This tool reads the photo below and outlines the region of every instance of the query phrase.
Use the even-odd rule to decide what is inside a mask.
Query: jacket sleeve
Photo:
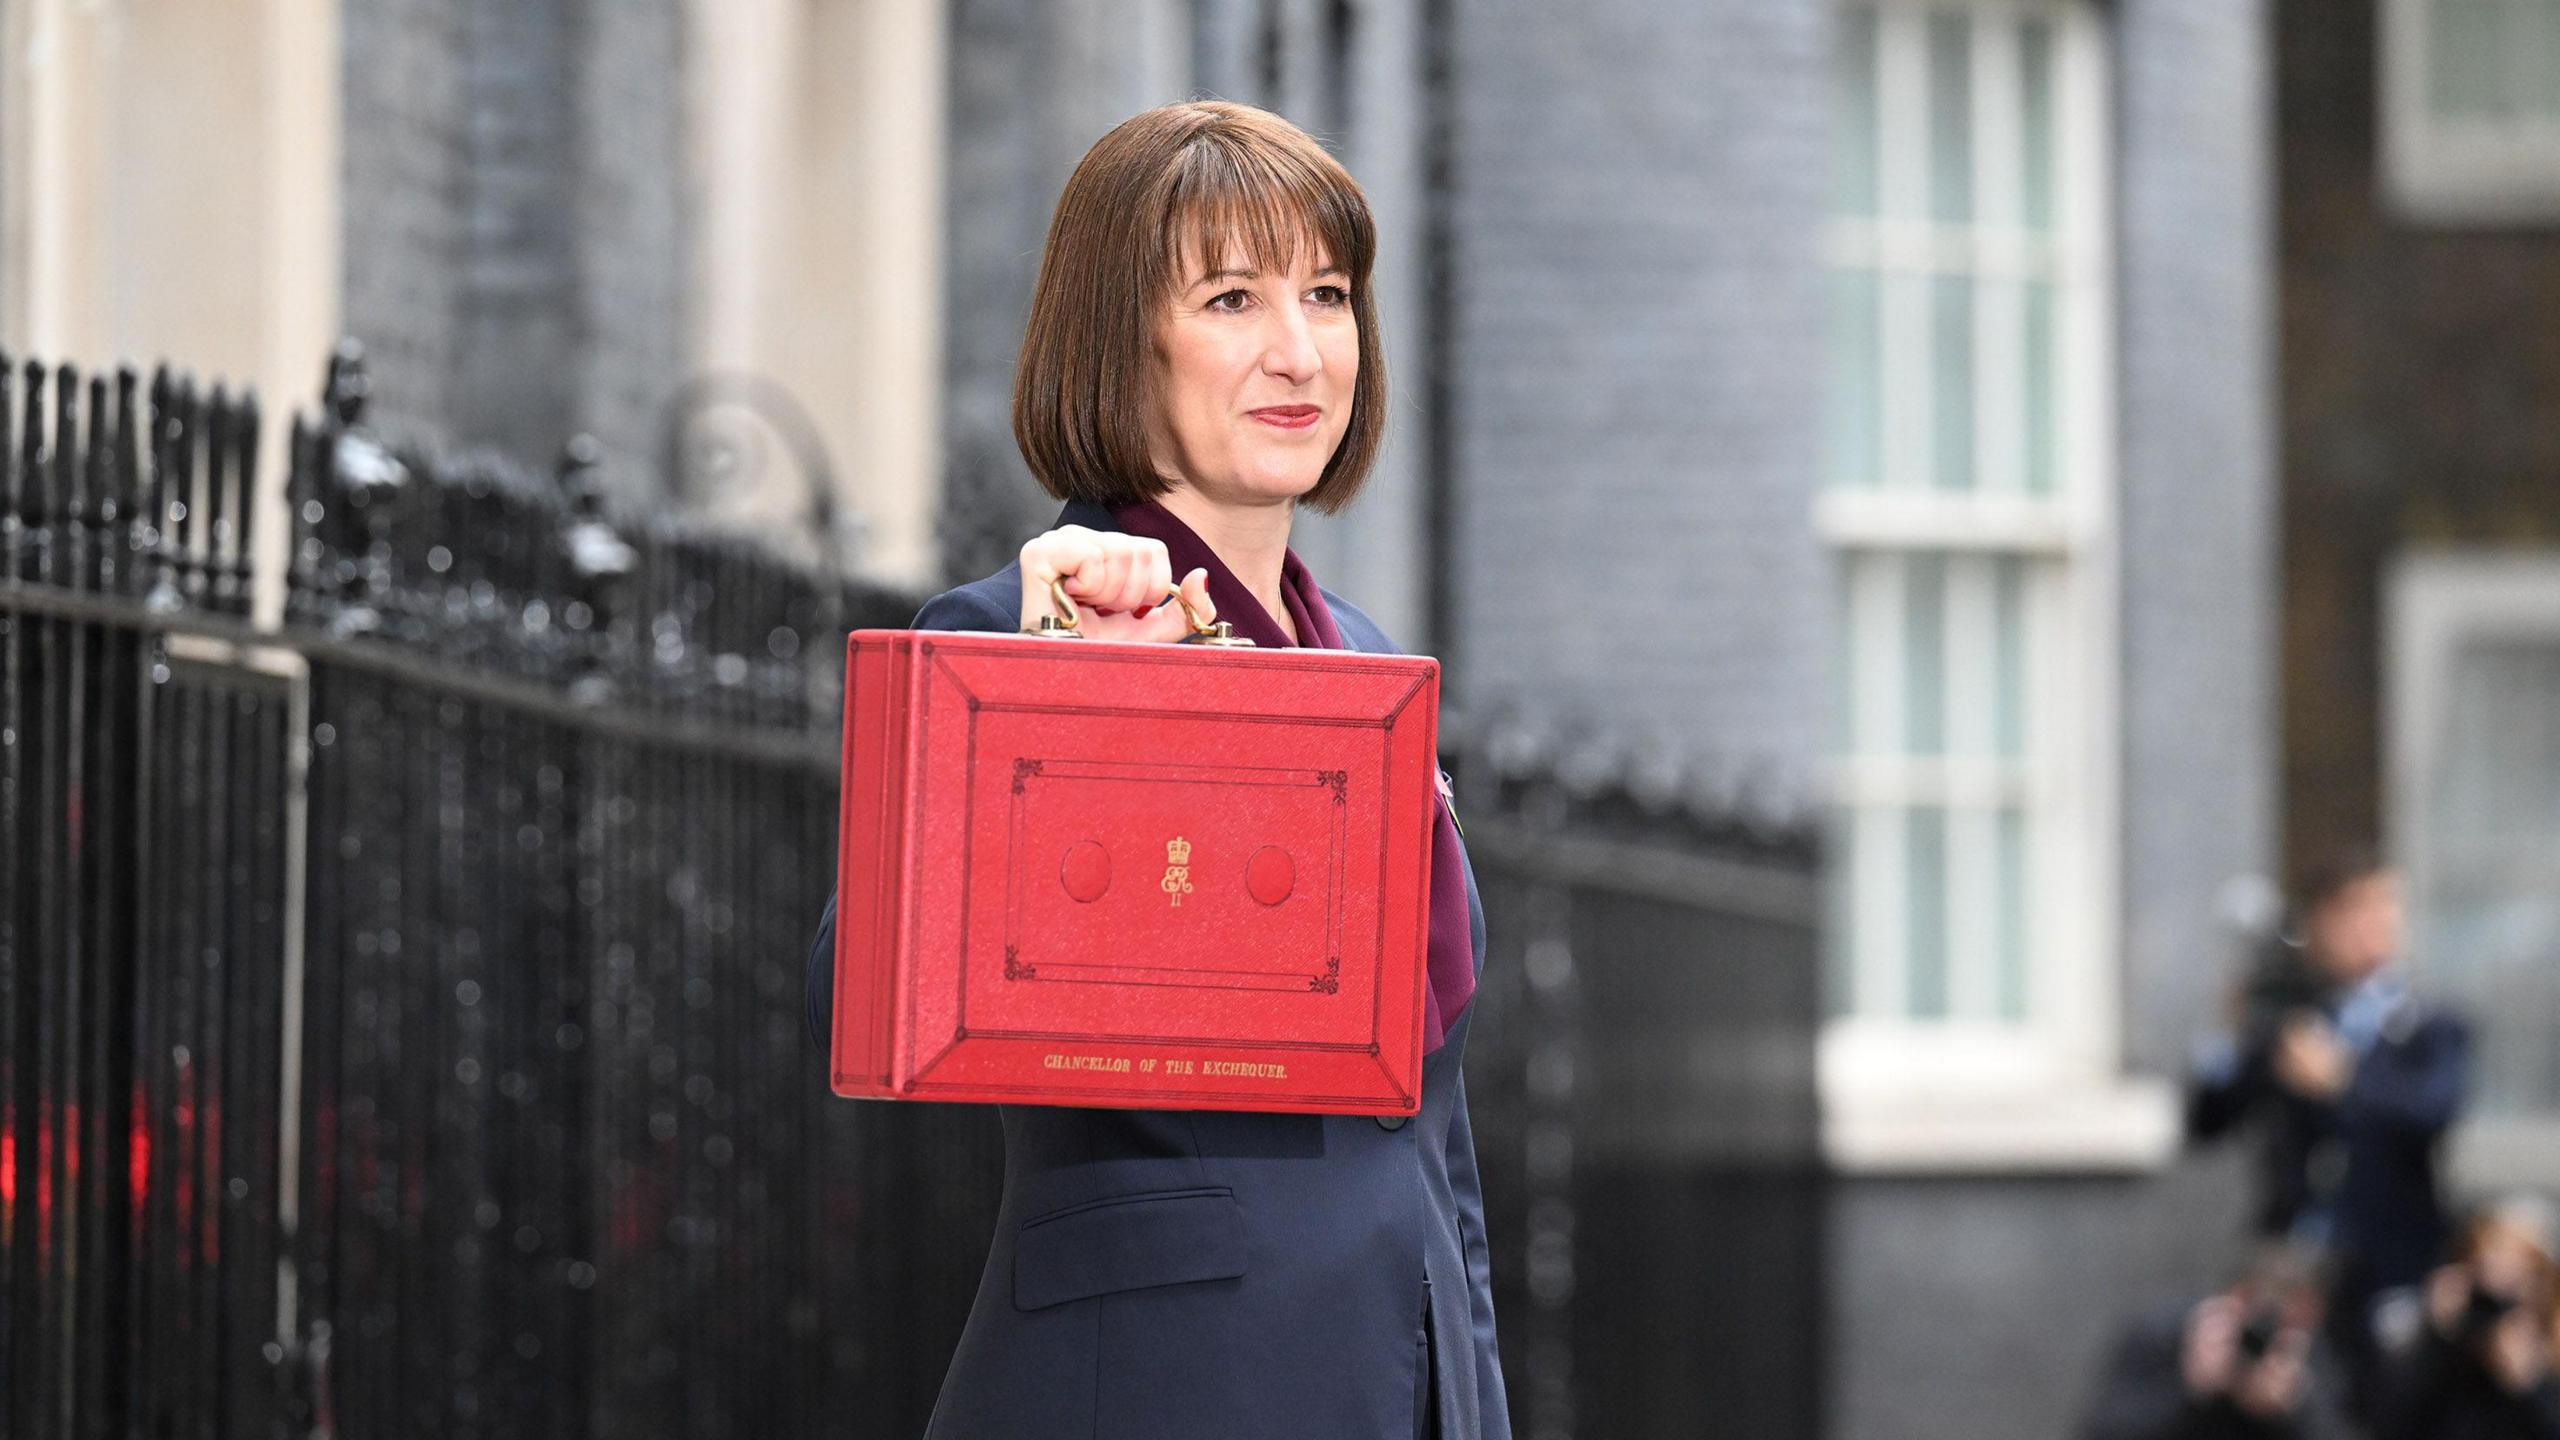
[[[2378,1048],[2359,1063],[2338,1107],[2342,1127],[2391,1131],[2428,1137],[2447,1128],[2459,1112],[2469,1081],[2469,1029],[2457,1015],[2441,1012],[2429,1017],[2404,1044]]]
[[[2185,1099],[2185,1133],[2190,1144],[2214,1141],[2245,1120],[2266,1092],[2269,1083],[2264,1048],[2236,1036],[2217,1036],[2202,1046],[2189,1068]]]
[[[823,910],[805,966],[805,1005],[808,1035],[822,1058],[829,1052],[828,1037],[831,1015],[837,898],[832,892]],[[953,589],[931,597],[920,610],[909,628],[927,630],[1011,632],[1019,628],[1017,616],[999,614],[996,604],[966,589]]]

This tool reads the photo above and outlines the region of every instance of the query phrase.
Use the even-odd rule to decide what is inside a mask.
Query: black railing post
[[[400,498],[408,484],[408,470],[363,427],[370,387],[360,346],[344,340],[332,358],[326,402],[330,413],[328,466],[322,482],[328,494],[324,511],[344,518],[338,537],[345,547],[334,567],[341,578],[340,603],[329,621],[332,632],[341,636],[370,635],[385,629],[395,581],[392,552]]]

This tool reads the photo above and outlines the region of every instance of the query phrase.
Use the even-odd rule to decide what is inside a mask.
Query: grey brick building
[[[540,5],[349,0],[343,5],[343,329],[373,341],[371,358],[386,420],[546,459],[576,430],[598,434],[627,469],[652,464],[662,406],[686,368],[689,283],[680,6],[675,0]]]
[[[1382,471],[1353,516],[1303,526],[1301,552],[1408,646],[1444,657],[1454,714],[1557,736],[1567,751],[1653,757],[1721,804],[1826,824],[1832,997],[1821,1049],[1830,1260],[1801,1283],[1823,1306],[1826,1432],[1844,1440],[2045,1437],[2065,1432],[2111,1327],[2136,1308],[2211,1284],[2237,1250],[2237,1179],[2228,1157],[2178,1158],[2167,1086],[2232,957],[2215,908],[2226,881],[2275,869],[2278,831],[2272,65],[2267,7],[2239,0],[940,0],[930,39],[874,57],[824,4],[343,0],[342,328],[368,340],[388,421],[539,458],[588,429],[636,483],[654,483],[670,395],[741,306],[714,294],[732,257],[797,246],[783,301],[820,306],[870,268],[859,223],[778,211],[772,239],[705,196],[704,136],[745,97],[687,88],[718,25],[783,27],[736,74],[791,74],[797,114],[903,66],[937,76],[930,104],[880,120],[938,159],[933,260],[868,283],[927,295],[930,339],[860,363],[778,362],[825,427],[854,512],[914,516],[905,580],[982,575],[1051,514],[1013,452],[1009,375],[1050,206],[1075,159],[1108,125],[1144,106],[1205,93],[1272,105],[1333,143],[1374,199],[1395,407]],[[883,462],[865,404],[883,375],[918,381],[921,445]],[[852,308],[815,326],[868,345],[873,312]],[[800,147],[815,167],[844,136],[822,131]]]

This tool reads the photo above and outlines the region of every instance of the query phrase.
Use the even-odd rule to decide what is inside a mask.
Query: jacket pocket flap
[[[1246,1249],[1241,1212],[1230,1189],[1208,1188],[1116,1196],[1024,1221],[1017,1235],[1014,1259],[1014,1303],[1018,1309],[1033,1310],[1110,1292],[1195,1281],[1241,1277],[1246,1269]]]

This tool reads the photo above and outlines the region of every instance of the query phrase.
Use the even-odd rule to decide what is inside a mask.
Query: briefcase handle
[[[1025,628],[1022,633],[1051,638],[1068,639],[1085,638],[1079,628],[1079,612],[1074,600],[1065,592],[1062,577],[1051,577],[1049,587],[1055,613],[1038,617],[1036,624]],[[1195,643],[1214,646],[1251,647],[1256,643],[1251,638],[1236,635],[1230,622],[1222,620],[1204,623],[1178,586],[1170,589],[1159,603],[1179,603],[1192,630]]]

